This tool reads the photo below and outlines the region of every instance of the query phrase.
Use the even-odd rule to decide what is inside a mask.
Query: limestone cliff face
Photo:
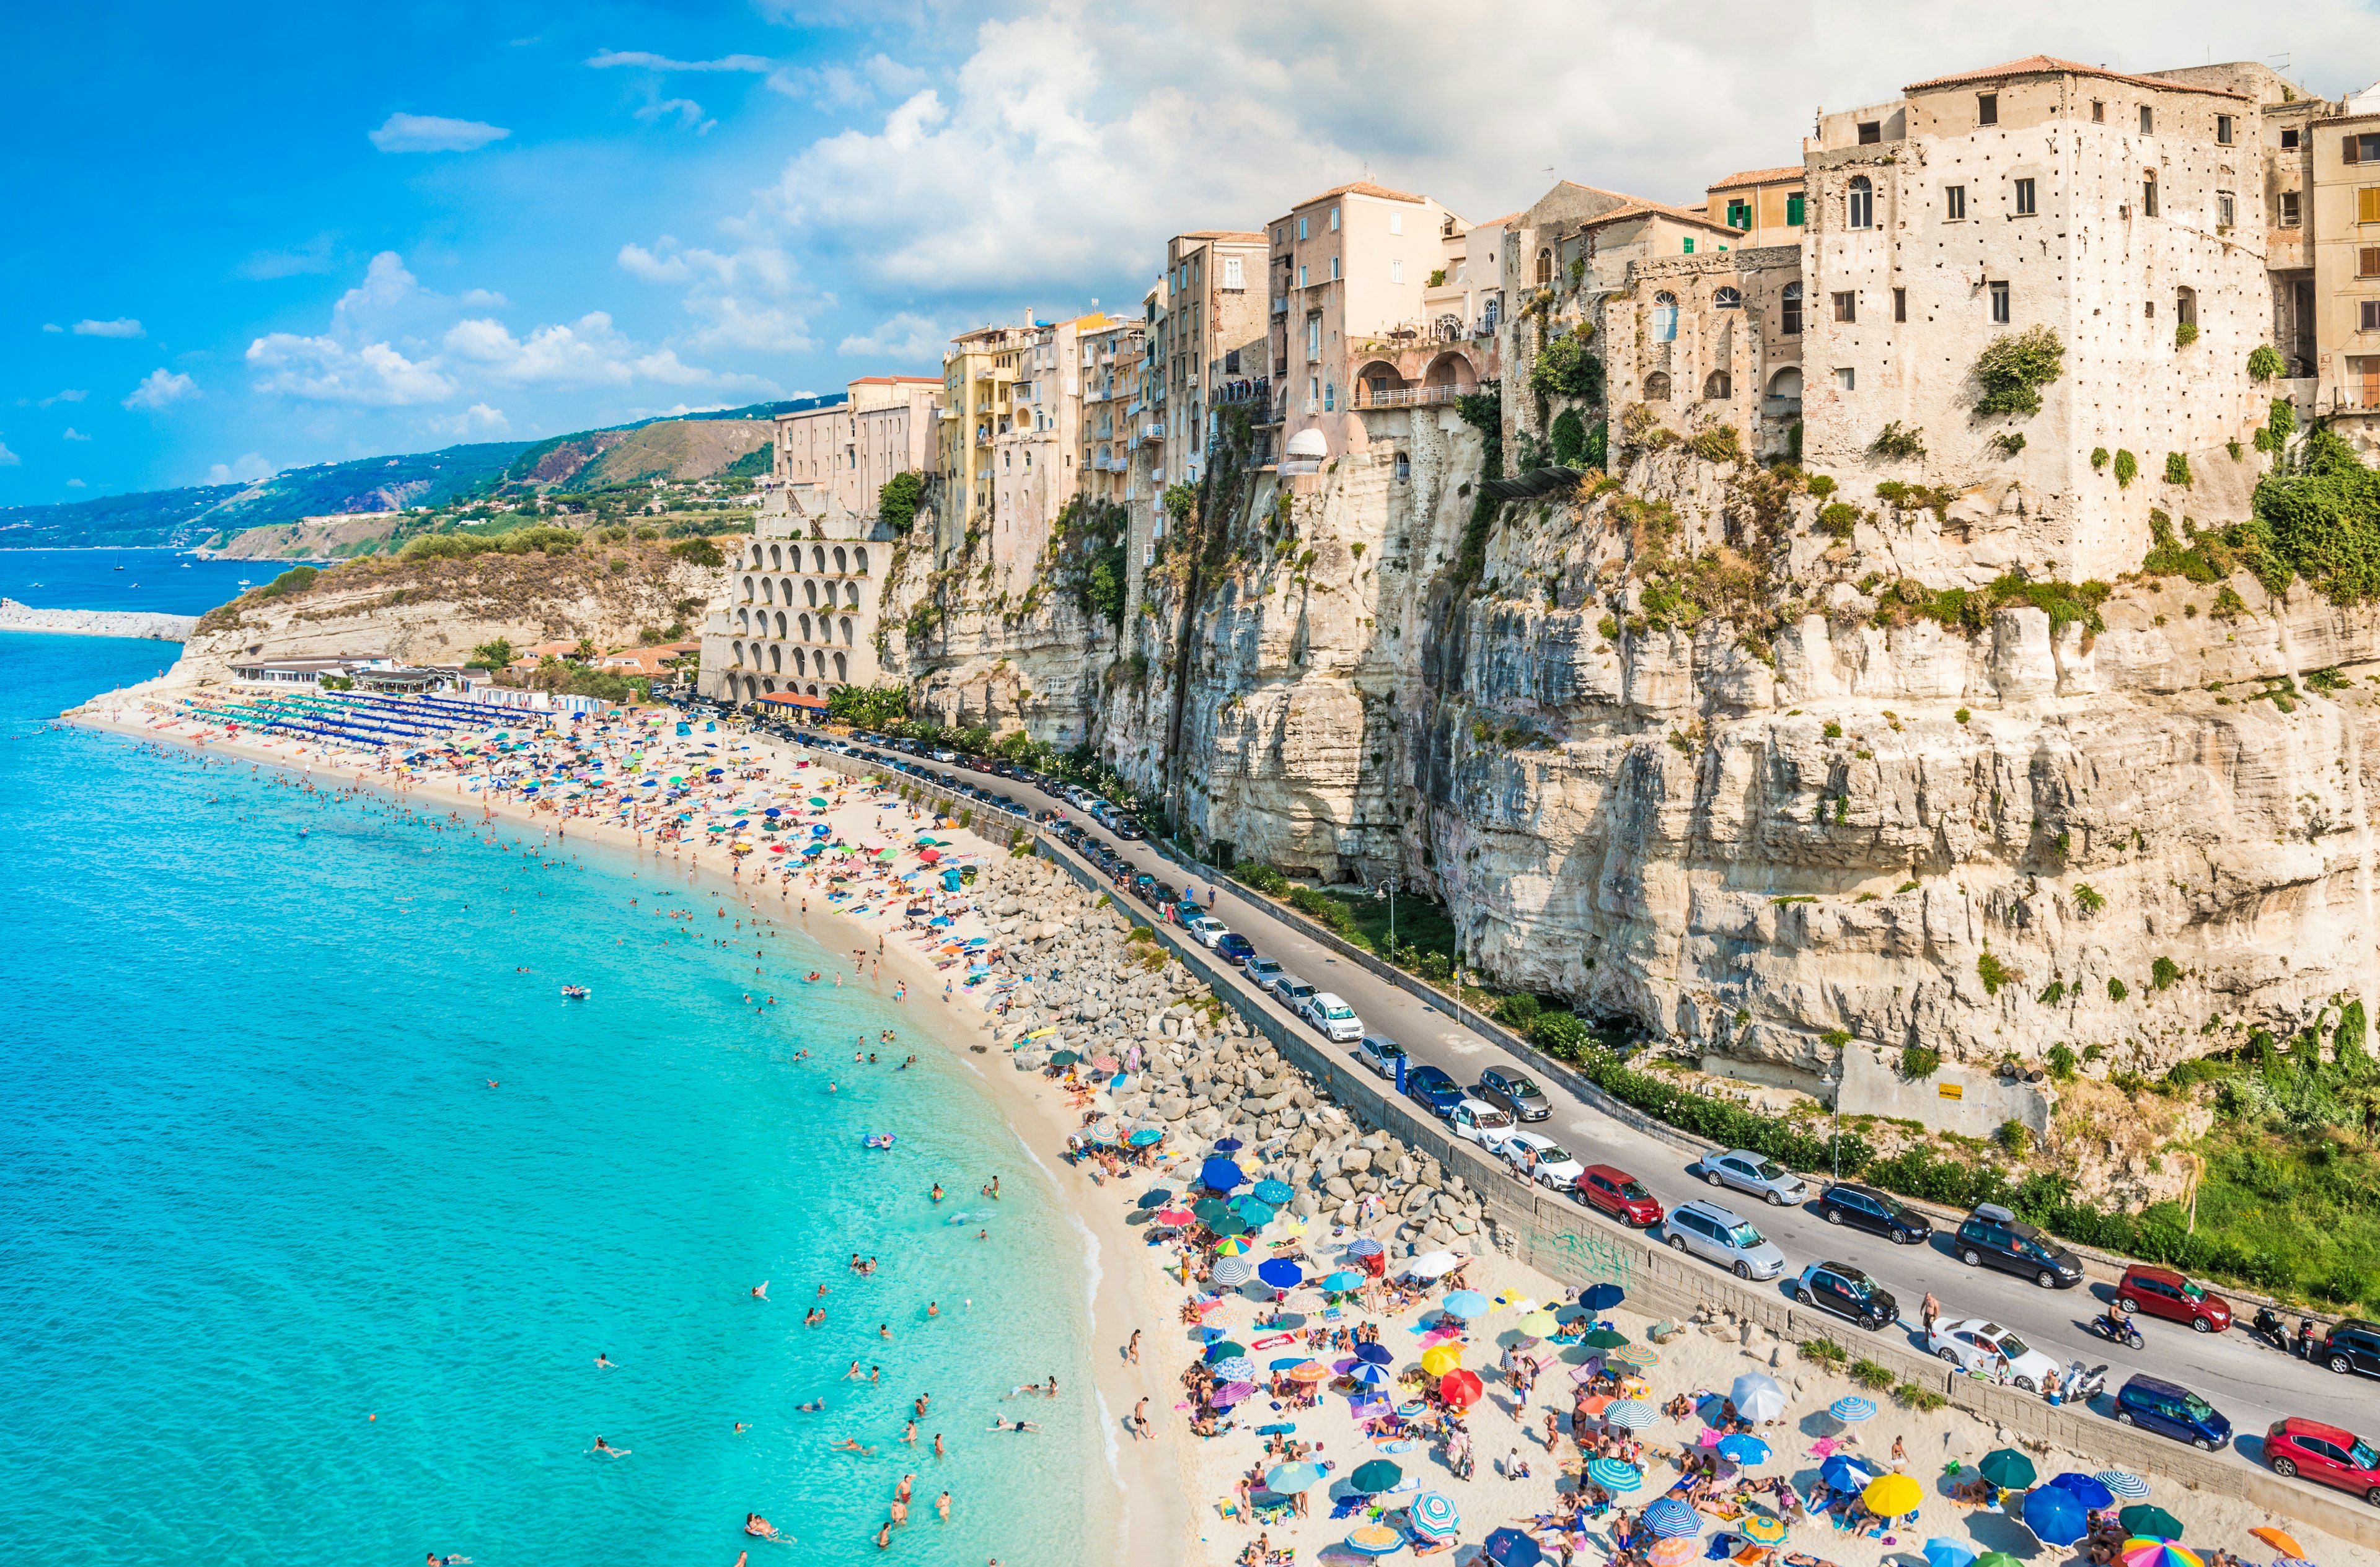
[[[2131,581],[2100,606],[2101,632],[2019,604],[1964,627],[1902,611],[1892,583],[1983,584],[2011,567],[2029,503],[2016,488],[1978,488],[1935,511],[1864,515],[1846,541],[1816,530],[1817,500],[1761,490],[1749,471],[1671,448],[1636,456],[1611,494],[1513,503],[1488,530],[1475,568],[1463,560],[1480,464],[1477,439],[1447,411],[1379,415],[1371,445],[1312,476],[1260,476],[1148,572],[1118,681],[1096,714],[1101,749],[1204,842],[1326,880],[1402,877],[1443,898],[1486,970],[1717,1054],[1812,1080],[1838,1070],[1843,1042],[1925,1045],[1971,1063],[2102,1043],[2147,1068],[2237,1041],[2247,1027],[2301,1028],[2346,998],[2376,994],[2370,793],[2380,753],[2380,615],[2232,582]],[[1654,549],[1706,561],[1722,613],[1680,609],[1633,567]],[[985,640],[1032,689],[1050,683],[1032,646]]]

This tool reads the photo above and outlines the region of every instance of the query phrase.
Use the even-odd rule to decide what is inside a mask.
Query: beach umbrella
[[[1254,1384],[1246,1381],[1228,1382],[1218,1389],[1208,1401],[1218,1407],[1227,1407],[1243,1401],[1255,1393],[1257,1390]]]
[[[1348,1484],[1353,1490],[1367,1494],[1376,1494],[1391,1490],[1403,1477],[1399,1465],[1385,1459],[1373,1459],[1356,1467],[1349,1477]]]
[[[1329,1380],[1331,1374],[1330,1370],[1319,1362],[1308,1361],[1293,1368],[1289,1373],[1292,1380],[1303,1383],[1315,1383]]]
[[[1356,1527],[1342,1542],[1346,1549],[1366,1556],[1379,1557],[1394,1553],[1406,1544],[1405,1537],[1395,1529],[1384,1524],[1374,1523]]]
[[[2094,1477],[2117,1497],[2135,1501],[2145,1498],[2149,1493],[2149,1485],[2142,1477],[2121,1470],[2111,1469],[2098,1472]]]
[[[1451,1405],[1458,1409],[1468,1409],[1484,1396],[1484,1384],[1476,1373],[1467,1369],[1457,1368],[1447,1373],[1439,1380],[1439,1390],[1441,1397]]]
[[[1788,1533],[1786,1525],[1779,1519],[1764,1514],[1755,1514],[1745,1519],[1739,1530],[1747,1537],[1758,1544],[1773,1546],[1783,1542]]]
[[[1224,1258],[1215,1263],[1210,1274],[1211,1281],[1220,1287],[1234,1288],[1245,1283],[1253,1274],[1254,1269],[1242,1258]]]
[[[1928,1567],[1971,1567],[1978,1554],[1973,1549],[1960,1541],[1945,1537],[1934,1537],[1925,1541],[1923,1553]]]
[[[1628,1346],[1631,1341],[1624,1335],[1610,1328],[1596,1328],[1583,1334],[1579,1342],[1585,1347],[1603,1350],[1618,1349]]]
[[[1201,1184],[1210,1189],[1227,1193],[1245,1182],[1245,1177],[1238,1165],[1228,1158],[1209,1158],[1202,1163],[1200,1175]]]
[[[2055,1486],[2045,1486],[2025,1494],[2022,1522],[2033,1534],[2046,1544],[2060,1547],[2070,1546],[2082,1538],[2088,1530],[2084,1509],[2070,1491]]]
[[[1598,1283],[1583,1289],[1578,1303],[1585,1309],[1594,1313],[1607,1310],[1625,1300],[1625,1292],[1616,1284],[1609,1283]]]
[[[1862,1492],[1862,1499],[1871,1512],[1881,1517],[1890,1518],[1915,1512],[1923,1503],[1923,1491],[1917,1481],[1902,1474],[1887,1474],[1873,1480]]]
[[[1839,1420],[1848,1423],[1856,1423],[1871,1417],[1876,1413],[1876,1406],[1873,1401],[1854,1395],[1848,1395],[1835,1401],[1828,1407],[1829,1414]]]
[[[1588,1476],[1597,1484],[1616,1494],[1632,1493],[1642,1487],[1644,1477],[1641,1470],[1618,1459],[1599,1457],[1588,1465]]]
[[[1732,1434],[1720,1439],[1716,1445],[1718,1452],[1731,1462],[1749,1466],[1767,1462],[1771,1454],[1768,1445],[1758,1438],[1744,1434]]]
[[[1821,1468],[1821,1480],[1829,1489],[1840,1492],[1864,1489],[1876,1476],[1864,1461],[1847,1454],[1838,1454],[1826,1460]]]
[[[1604,1416],[1606,1423],[1633,1430],[1645,1429],[1657,1423],[1660,1417],[1658,1409],[1643,1401],[1631,1399],[1618,1401],[1606,1409]]]
[[[1354,1357],[1360,1363],[1386,1366],[1394,1365],[1394,1353],[1382,1344],[1371,1342],[1362,1342],[1354,1345]]]
[[[2095,1477],[2075,1472],[2066,1472],[2056,1477],[2048,1482],[2049,1486],[2068,1493],[2085,1510],[2103,1509],[2114,1505],[2114,1495],[2107,1487]]]
[[[1148,1147],[1161,1141],[1165,1134],[1160,1128],[1145,1127],[1133,1131],[1128,1139],[1130,1145],[1135,1147]]]
[[[1690,1536],[1658,1539],[1645,1552],[1645,1558],[1652,1567],[1685,1567],[1701,1554],[1702,1548],[1698,1539]]]
[[[1320,1288],[1332,1293],[1342,1293],[1357,1290],[1362,1286],[1362,1275],[1344,1269],[1332,1272],[1320,1282]]]
[[[1453,1271],[1462,1265],[1462,1259],[1448,1251],[1434,1250],[1414,1258],[1405,1268],[1406,1274],[1418,1279],[1433,1280]]]
[[[1294,1188],[1287,1183],[1270,1178],[1257,1182],[1252,1194],[1257,1199],[1278,1208],[1293,1199],[1295,1195]]]
[[[2251,1537],[2269,1546],[2288,1559],[2303,1560],[2305,1554],[2301,1546],[2285,1530],[2267,1525],[2249,1530]]]
[[[1481,1560],[1499,1567],[1536,1567],[1544,1561],[1543,1551],[1535,1539],[1519,1529],[1507,1526],[1492,1531],[1482,1545]]]
[[[1454,1504],[1439,1492],[1427,1492],[1415,1499],[1409,1511],[1410,1521],[1415,1533],[1430,1539],[1450,1539],[1460,1528],[1460,1514]]]
[[[1459,1290],[1449,1293],[1440,1303],[1441,1310],[1466,1320],[1487,1314],[1492,1308],[1487,1296],[1477,1291]]]
[[[1214,1374],[1218,1380],[1226,1383],[1256,1381],[1258,1374],[1253,1361],[1244,1355],[1228,1357],[1214,1363]]]
[[[1262,1283],[1274,1289],[1284,1290],[1295,1287],[1304,1281],[1303,1270],[1294,1262],[1281,1259],[1264,1261],[1257,1269],[1257,1277]]]
[[[1441,1344],[1426,1350],[1420,1358],[1424,1371],[1434,1377],[1442,1377],[1460,1367],[1462,1356],[1460,1346],[1453,1344]]]
[[[1646,1345],[1629,1345],[1609,1354],[1607,1357],[1611,1363],[1645,1368],[1659,1364],[1660,1356],[1658,1351]]]
[[[1384,1367],[1368,1363],[1358,1363],[1349,1374],[1350,1380],[1367,1387],[1378,1387],[1386,1385],[1392,1380]]]
[[[1345,1247],[1345,1255],[1359,1258],[1384,1254],[1385,1247],[1378,1240],[1366,1236],[1359,1236]]]
[[[2132,1537],[2125,1540],[2118,1549],[2117,1557],[2129,1567],[2204,1567],[2202,1558],[2173,1540],[2160,1538]]]
[[[1276,1465],[1266,1477],[1266,1489],[1275,1494],[1294,1495],[1310,1489],[1323,1478],[1323,1471],[1311,1463],[1294,1462]]]
[[[2181,1523],[2166,1510],[2153,1505],[2136,1505],[2122,1509],[2118,1517],[2122,1526],[2131,1537],[2170,1540],[2179,1538],[2184,1532]]]
[[[1523,1317],[1514,1323],[1515,1331],[1533,1338],[1543,1338],[1554,1332],[1560,1326],[1551,1312],[1540,1310]]]
[[[1137,1206],[1144,1210],[1166,1207],[1172,1201],[1173,1192],[1162,1187],[1152,1187],[1138,1199]]]
[[[1699,1516],[1691,1505],[1674,1496],[1664,1496],[1648,1504],[1641,1515],[1641,1522],[1658,1537],[1688,1537],[1699,1535],[1702,1525]]]
[[[2016,1450],[2003,1448],[1987,1453],[1976,1467],[1982,1477],[1996,1487],[2010,1489],[2022,1489],[2035,1483],[2036,1471],[2030,1458]]]
[[[1742,1419],[1755,1423],[1775,1419],[1782,1413],[1785,1404],[1784,1391],[1774,1380],[1758,1373],[1746,1373],[1736,1377],[1729,1396]]]

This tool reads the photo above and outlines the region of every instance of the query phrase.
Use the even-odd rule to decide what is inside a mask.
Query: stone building
[[[703,630],[698,693],[738,705],[780,693],[822,697],[844,684],[872,685],[880,679],[877,631],[881,612],[881,585],[892,559],[893,534],[874,517],[860,517],[842,504],[832,485],[769,482],[766,486],[752,534],[731,566],[725,596],[709,609]]]

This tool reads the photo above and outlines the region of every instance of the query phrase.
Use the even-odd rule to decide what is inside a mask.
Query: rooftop
[[[1903,90],[1910,93],[2028,75],[2079,75],[2161,90],[2189,92],[2247,101],[2242,94],[2224,89],[2199,86],[2163,78],[2128,74],[2040,54],[1987,68],[1933,78],[1906,86]]]

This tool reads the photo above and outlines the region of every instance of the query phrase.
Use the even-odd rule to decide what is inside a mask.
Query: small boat
[[[566,999],[588,999],[590,994],[588,987],[581,985],[563,985],[560,994]]]
[[[888,1133],[868,1133],[864,1135],[863,1141],[865,1147],[874,1150],[889,1150],[894,1145],[895,1134]]]

